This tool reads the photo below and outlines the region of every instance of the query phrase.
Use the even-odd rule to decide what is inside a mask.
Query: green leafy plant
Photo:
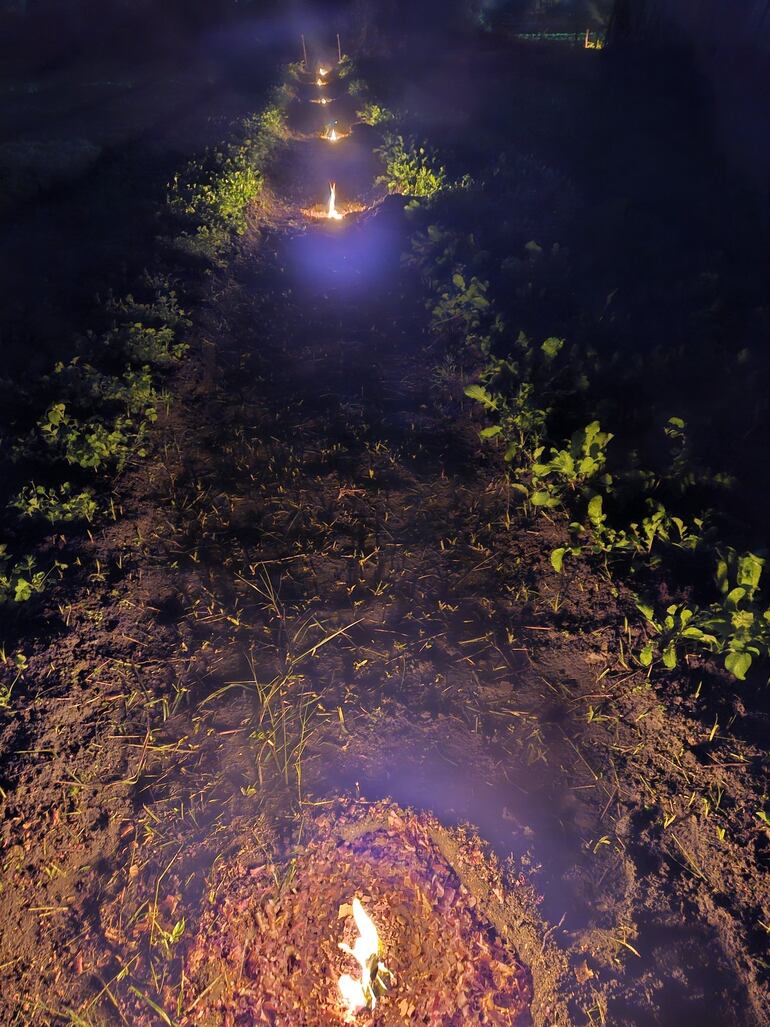
[[[607,516],[604,510],[604,498],[600,493],[590,497],[586,510],[588,525],[573,523],[570,527],[580,535],[586,536],[586,528],[590,527],[590,538],[586,544],[592,551],[610,554],[617,553],[627,553],[650,556],[656,543],[668,545],[685,550],[695,550],[704,539],[705,519],[697,517],[688,522],[680,517],[670,514],[663,504],[651,497],[644,499],[648,514],[639,521],[631,522],[623,528],[617,529],[609,525]]]
[[[755,658],[768,656],[770,652],[770,609],[759,601],[759,585],[765,561],[754,553],[740,555],[731,549],[717,562],[716,581],[723,599],[704,608],[682,604],[670,604],[663,615],[657,615],[651,606],[639,603],[639,608],[654,636],[645,643],[638,656],[640,664],[648,668],[658,655],[667,669],[676,668],[683,651],[701,651],[723,655],[725,668],[739,680],[744,680]]]
[[[416,207],[412,218],[422,224],[411,236],[411,251],[402,258],[405,265],[416,269],[434,297],[430,302],[433,330],[459,333],[467,344],[487,356],[486,367],[464,393],[483,407],[491,422],[479,432],[481,438],[501,445],[511,487],[522,495],[525,504],[546,509],[563,509],[570,515],[570,539],[551,552],[552,567],[561,573],[566,559],[590,553],[606,557],[615,555],[647,567],[660,566],[671,549],[689,553],[716,544],[711,513],[694,514],[676,509],[676,499],[688,493],[699,497],[705,487],[729,487],[729,478],[697,467],[683,418],[671,416],[664,426],[671,457],[653,470],[641,467],[636,452],[625,452],[610,465],[608,455],[613,433],[601,429],[607,411],[592,393],[621,363],[629,381],[628,360],[618,353],[603,357],[592,345],[569,348],[556,336],[536,347],[522,332],[511,345],[491,292],[485,255],[473,235],[466,237],[439,224],[425,224],[426,207]],[[739,557],[730,549],[716,573],[722,599],[705,607],[682,601],[670,603],[662,614],[640,605],[647,620],[648,637],[637,659],[645,667],[659,659],[664,667],[675,667],[682,653],[702,651],[722,656],[726,670],[742,681],[757,658],[770,656],[770,611],[759,599],[757,588],[764,561],[753,553]],[[504,260],[499,268],[512,295],[524,302],[545,297],[552,282],[562,280],[568,269],[568,253],[555,243],[549,251],[533,240],[525,245],[522,255]],[[398,136],[389,136],[382,151],[390,175],[389,190],[409,192],[420,153]],[[549,428],[558,411],[560,421],[585,416],[584,426],[573,432],[565,444],[549,439]]]
[[[11,603],[19,604],[30,600],[32,596],[44,590],[46,577],[45,573],[36,569],[35,559],[30,555],[15,561],[8,553],[6,544],[0,544],[0,605]]]
[[[154,921],[153,928],[153,940],[163,951],[167,958],[171,958],[174,948],[181,939],[184,933],[186,925],[186,919],[183,917],[169,929],[165,929],[156,918]]]
[[[438,224],[429,224],[425,230],[414,231],[411,238],[411,252],[402,258],[405,266],[416,267],[431,290],[435,292],[441,288],[442,275],[458,266],[457,255],[462,241],[458,233]]]
[[[387,108],[375,103],[370,102],[366,102],[356,113],[357,120],[369,126],[375,126],[394,120],[394,113]]]
[[[549,336],[538,348],[524,333],[519,333],[509,358],[490,357],[481,377],[485,384],[466,387],[465,394],[480,402],[495,419],[496,424],[479,432],[482,439],[500,438],[505,445],[504,458],[506,463],[515,464],[521,472],[529,474],[532,466],[543,449],[547,421],[551,411],[550,401],[556,393],[557,370],[556,362],[564,347],[564,340]],[[504,328],[497,318],[491,328],[491,336],[500,336]],[[526,496],[530,491],[521,484],[520,489]]]
[[[157,417],[157,403],[161,397],[155,387],[154,380],[149,368],[145,366],[138,369],[128,369],[117,382],[116,387],[111,397],[111,401],[122,405],[128,413],[138,415],[149,421],[155,421]]]
[[[389,192],[414,197],[430,197],[449,186],[446,170],[438,161],[437,157],[424,145],[419,145],[412,139],[406,139],[400,134],[387,134],[382,147],[376,151],[385,163],[385,173],[378,179],[379,183],[385,184]]]
[[[254,120],[249,120],[244,123],[244,127],[253,129],[246,135],[248,140],[245,144],[250,150],[250,155],[252,159],[258,158],[265,147],[269,147],[269,142],[258,137],[264,134],[278,138],[283,138],[286,131],[286,115],[282,105],[291,101],[292,94],[286,92],[285,87],[279,87],[280,102],[270,103],[258,116],[256,122],[259,132],[253,133]]]
[[[541,459],[545,449],[544,445],[535,450],[531,469],[533,490],[529,498],[534,506],[553,508],[563,505],[568,493],[583,494],[588,486],[597,482],[606,487],[612,483],[612,477],[604,471],[607,455],[607,447],[614,435],[602,431],[598,421],[593,421],[584,428],[573,433],[568,445],[562,449],[551,448],[546,462]]]
[[[248,225],[248,208],[260,195],[264,186],[264,166],[276,148],[286,136],[286,122],[285,107],[292,95],[291,86],[277,92],[272,103],[259,114],[246,118],[233,133],[230,143],[223,148],[209,152],[201,159],[191,162],[184,172],[176,175],[170,184],[168,200],[172,209],[193,223],[204,253],[207,245],[214,254],[226,243],[230,232],[243,235]]]
[[[136,298],[130,293],[122,299],[112,302],[111,306],[114,313],[120,317],[122,321],[130,323],[141,323],[176,330],[188,328],[191,323],[185,312],[180,306],[176,292],[171,286],[169,280],[162,276],[147,276],[147,285],[152,289],[154,294],[152,299],[145,301]]]
[[[348,85],[348,92],[354,99],[364,100],[368,93],[368,87],[365,81],[359,78],[349,78]]]
[[[69,415],[65,403],[54,403],[38,424],[38,437],[54,455],[69,464],[85,469],[97,470],[109,465],[122,471],[131,455],[146,456],[145,443],[147,421],[138,421],[128,415],[121,415],[106,423],[96,417],[83,421]],[[15,451],[17,455],[29,455],[29,442]],[[148,416],[147,420],[154,420],[154,416]]]
[[[205,227],[230,229],[242,235],[247,227],[246,208],[261,192],[263,185],[263,176],[252,167],[230,160],[222,162],[217,174],[197,184],[192,191],[184,212],[202,223]]]
[[[184,356],[188,348],[184,342],[177,341],[174,331],[168,327],[155,328],[139,322],[123,325],[113,331],[106,339],[109,348],[119,348],[128,360],[141,365],[147,364],[162,368],[170,367]]]
[[[92,490],[87,488],[76,493],[69,482],[56,487],[47,488],[43,486],[32,484],[23,487],[9,505],[16,510],[24,517],[46,519],[50,524],[67,523],[81,520],[92,521],[98,507]]]
[[[447,287],[441,294],[432,311],[431,328],[436,328],[449,323],[453,323],[469,334],[478,332],[483,318],[490,310],[491,305],[487,295],[489,284],[474,276],[467,278],[462,269],[455,270]]]
[[[124,408],[127,413],[137,414],[155,420],[158,395],[150,368],[146,366],[136,369],[128,368],[121,377],[100,372],[90,365],[76,359],[66,365],[60,363],[55,366],[53,378],[48,379],[48,384],[55,387],[57,395],[66,403],[83,411],[92,412],[96,406],[116,406]]]
[[[545,411],[535,406],[533,402],[533,389],[529,383],[522,383],[514,394],[493,393],[477,383],[466,387],[465,395],[481,403],[488,412],[494,414],[497,423],[480,431],[480,438],[487,440],[499,438],[505,442],[504,459],[506,463],[511,463],[518,457],[518,461],[539,442],[543,432],[547,415]]]
[[[355,70],[355,62],[349,55],[343,54],[341,59],[336,66],[336,72],[338,77],[343,80],[349,77]]]

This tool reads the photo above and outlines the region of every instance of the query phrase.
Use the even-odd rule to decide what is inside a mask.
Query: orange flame
[[[352,902],[352,912],[359,935],[352,948],[344,943],[338,943],[341,949],[356,960],[360,968],[360,977],[356,978],[349,974],[342,974],[338,980],[338,987],[346,1008],[347,1015],[349,1020],[360,1010],[367,1008],[375,1010],[378,994],[382,994],[387,988],[384,977],[393,978],[389,970],[379,961],[380,941],[376,926],[364,909],[357,896]]]
[[[330,183],[330,195],[327,213],[327,218],[335,220],[341,220],[343,216],[336,208],[336,183]]]

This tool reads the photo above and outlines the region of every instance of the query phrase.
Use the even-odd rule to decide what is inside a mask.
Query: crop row
[[[636,451],[627,449],[605,422],[615,408],[590,385],[601,376],[600,358],[591,347],[571,345],[565,338],[552,336],[539,343],[513,328],[495,300],[486,270],[492,259],[480,244],[478,232],[464,234],[453,224],[452,212],[484,194],[486,183],[466,179],[441,201],[443,218],[436,218],[437,203],[410,204],[417,225],[405,263],[418,271],[428,291],[431,325],[480,357],[481,369],[464,393],[481,407],[490,424],[480,431],[481,438],[500,451],[509,486],[526,515],[560,516],[567,524],[568,540],[549,554],[555,572],[565,573],[568,561],[599,557],[608,576],[621,574],[636,593],[642,628],[635,658],[642,667],[674,669],[687,654],[718,655],[730,674],[743,681],[754,662],[770,653],[770,610],[760,588],[765,559],[754,552],[739,552],[720,537],[718,499],[730,482],[703,470],[692,457],[685,419],[672,415],[660,426],[662,458],[655,467],[646,467]],[[412,150],[412,160],[442,169],[435,193],[447,187],[448,177],[426,146]],[[522,262],[530,273],[543,256],[541,247],[531,241]],[[655,598],[662,580],[681,598],[660,607]],[[396,190],[419,197],[420,190],[399,185],[405,181],[399,152]],[[550,256],[556,265],[560,257],[557,245]]]
[[[105,329],[79,339],[76,357],[67,364],[58,363],[43,379],[15,390],[19,396],[19,415],[13,419],[0,451],[6,464],[5,481],[15,483],[3,514],[4,541],[0,543],[0,607],[14,608],[44,591],[47,582],[67,569],[59,560],[42,569],[34,553],[45,532],[82,529],[104,513],[110,482],[131,463],[147,455],[150,429],[161,407],[171,404],[166,382],[187,351],[190,322],[177,297],[177,269],[165,263],[162,271],[145,272],[134,294],[108,304]],[[174,234],[174,250],[187,259],[191,253],[209,263],[217,263],[233,234],[246,231],[248,208],[263,190],[264,167],[285,135],[285,110],[292,95],[291,85],[277,89],[265,110],[240,122],[226,143],[192,162],[171,181],[164,215]],[[27,552],[21,551],[10,540],[23,540]]]

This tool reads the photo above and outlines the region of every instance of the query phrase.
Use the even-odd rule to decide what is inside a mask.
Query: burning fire
[[[340,137],[336,131],[336,129],[332,127],[327,133],[326,137],[328,141],[334,142],[338,141]]]
[[[329,69],[323,67],[319,67],[319,76],[324,77],[329,73]]]
[[[332,98],[326,97],[319,97],[321,98],[316,98],[309,101],[312,103],[326,105],[332,102]]]
[[[321,77],[319,77],[316,81],[317,85],[322,87],[326,85],[326,84],[325,80]]]
[[[352,948],[345,943],[339,943],[339,947],[358,962],[360,969],[360,977],[356,978],[349,974],[344,974],[339,977],[338,986],[350,1018],[361,1009],[375,1009],[378,997],[388,990],[385,978],[392,981],[393,975],[379,960],[380,944],[377,928],[356,896],[352,902],[352,912],[359,935]]]
[[[334,222],[341,221],[351,215],[363,212],[367,209],[365,204],[352,200],[346,200],[343,204],[341,210],[337,208],[336,183],[329,182],[329,201],[320,202],[310,207],[303,208],[302,213],[310,220],[322,220],[328,222]],[[345,137],[341,134],[340,139]]]
[[[336,183],[330,183],[330,195],[327,213],[327,218],[335,220],[340,220],[343,218],[343,214],[336,210]]]

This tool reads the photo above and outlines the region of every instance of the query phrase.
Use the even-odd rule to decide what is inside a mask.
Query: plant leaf
[[[567,550],[565,547],[560,547],[553,550],[550,557],[551,564],[557,573],[562,573],[563,567],[563,563]]]
[[[731,673],[740,681],[745,680],[748,671],[752,663],[752,656],[746,652],[729,652],[725,658],[725,667]]]

